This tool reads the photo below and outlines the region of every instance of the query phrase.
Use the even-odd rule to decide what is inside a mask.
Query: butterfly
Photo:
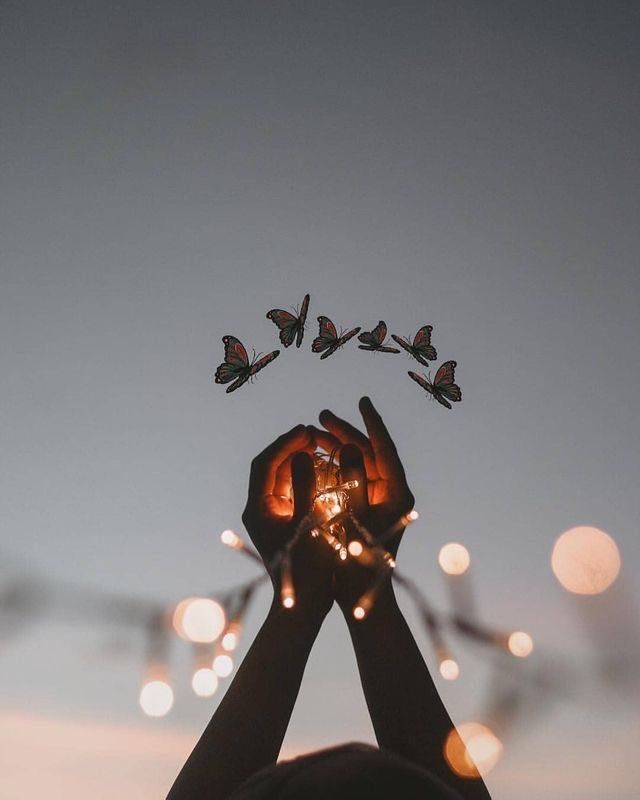
[[[455,369],[457,365],[456,361],[451,360],[443,363],[438,369],[432,383],[425,377],[414,372],[408,371],[409,376],[427,391],[436,400],[448,409],[452,409],[450,402],[460,402],[462,398],[461,388],[455,383]]]
[[[431,344],[431,337],[432,325],[425,325],[420,328],[415,335],[412,343],[406,338],[391,334],[392,338],[405,350],[418,361],[428,367],[427,359],[432,360],[437,359],[437,353],[435,349]]]
[[[337,349],[341,347],[361,330],[360,326],[343,333],[338,337],[335,325],[327,316],[318,316],[319,327],[319,335],[312,341],[312,351],[316,353],[323,352],[320,358],[324,359],[333,354]]]
[[[215,382],[224,384],[234,381],[226,390],[227,393],[234,391],[276,358],[280,354],[280,350],[275,350],[256,360],[254,354],[254,360],[250,363],[244,346],[235,336],[226,335],[222,337],[225,348],[224,362],[217,367],[215,374]]]
[[[266,317],[274,322],[280,330],[279,337],[281,342],[285,348],[289,347],[293,342],[295,337],[296,343],[296,347],[300,347],[302,342],[308,307],[310,299],[310,295],[306,294],[303,299],[300,311],[298,316],[281,309],[273,309],[266,313]]]
[[[357,338],[364,344],[358,345],[359,349],[370,351],[384,352],[389,353],[400,353],[399,349],[383,345],[387,332],[387,327],[384,321],[380,320],[379,322],[371,332],[363,332]]]

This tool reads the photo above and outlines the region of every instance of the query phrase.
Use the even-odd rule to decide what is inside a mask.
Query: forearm
[[[347,615],[348,625],[356,656],[364,693],[379,746],[394,752],[427,769],[460,793],[465,800],[489,800],[489,794],[482,780],[471,781],[459,779],[450,771],[443,757],[443,745],[446,737],[453,726],[408,625],[396,602],[393,592],[391,589],[377,602],[364,620],[358,621]]]
[[[309,621],[303,618],[297,608],[286,610],[274,602],[265,621],[241,665],[226,694],[183,768],[169,794],[168,800],[223,800],[252,774],[277,760],[299,689],[308,657],[322,620]]]

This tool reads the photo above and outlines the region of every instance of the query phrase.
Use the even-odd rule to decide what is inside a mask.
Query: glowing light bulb
[[[237,549],[242,547],[242,542],[239,536],[229,529],[225,529],[221,534],[221,539],[222,543],[230,547]]]
[[[310,532],[312,537],[315,538],[319,537],[320,533],[318,529],[317,528],[313,528]]]
[[[446,574],[458,576],[465,573],[470,565],[470,556],[467,549],[464,545],[453,542],[445,545],[441,548],[438,557],[439,565]]]
[[[358,620],[362,620],[366,615],[366,611],[365,610],[362,606],[358,605],[353,609],[353,614],[354,618]]]
[[[566,590],[572,593],[586,595],[593,595],[602,593],[615,581],[620,571],[621,563],[619,551],[615,542],[606,532],[593,527],[581,526],[566,531],[557,540],[554,546],[551,559],[552,569],[557,579]]]
[[[516,631],[511,633],[508,639],[507,644],[509,651],[516,657],[524,658],[530,655],[534,647],[533,641],[530,635],[523,631]]]
[[[214,658],[212,666],[213,671],[217,677],[225,678],[229,676],[233,670],[233,660],[228,654],[219,654]]]
[[[171,710],[174,700],[174,696],[172,688],[166,681],[160,680],[152,680],[144,684],[139,695],[139,703],[143,711],[147,716],[159,718],[164,716]]]
[[[192,679],[192,687],[195,694],[200,697],[209,697],[214,694],[218,686],[218,678],[213,669],[207,668],[200,668],[194,672]]]
[[[457,679],[460,673],[459,667],[456,661],[450,658],[444,658],[439,665],[439,670],[441,675],[445,680],[452,681]]]
[[[234,631],[229,631],[222,637],[221,644],[222,648],[226,651],[230,652],[235,650],[237,646],[238,642],[238,634]]]
[[[209,598],[199,597],[192,597],[181,601],[175,608],[172,621],[175,630],[181,637],[189,641],[200,643],[209,643],[215,641],[220,635],[225,625],[225,615],[224,610],[220,604]]]
[[[282,604],[285,608],[289,609],[294,607],[295,603],[295,599],[292,595],[288,595],[283,597]]]
[[[348,549],[349,554],[355,557],[362,555],[364,549],[362,543],[358,540],[354,540],[349,543],[347,550]]]
[[[444,748],[445,759],[453,772],[457,775],[464,778],[477,778],[490,772],[498,761],[502,753],[503,745],[496,735],[487,726],[477,722],[467,722],[451,730],[445,741]]]
[[[409,522],[413,522],[417,520],[419,518],[419,514],[417,510],[413,509],[413,510],[409,511],[407,515],[406,514],[407,519]]]
[[[330,510],[333,515],[335,515],[339,514],[342,510],[341,506],[337,503],[335,503],[335,504],[331,506]]]
[[[281,576],[281,589],[280,593],[281,603],[285,609],[291,609],[295,604],[295,593],[291,570],[290,558],[287,553],[282,559],[280,564]]]
[[[341,547],[339,551],[339,556],[340,560],[344,561],[348,558],[348,553],[347,548],[343,547]]]

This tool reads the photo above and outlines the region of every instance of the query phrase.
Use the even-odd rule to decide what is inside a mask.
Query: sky
[[[562,591],[549,569],[550,550],[559,533],[581,523],[606,530],[620,547],[623,565],[616,589],[631,620],[637,607],[640,436],[637,423],[640,348],[638,10],[634,3],[256,2],[40,2],[3,4],[0,55],[1,128],[0,353],[3,388],[0,397],[0,584],[30,576],[170,605],[184,595],[225,589],[256,574],[254,566],[218,543],[220,529],[241,527],[250,459],[278,434],[328,408],[356,422],[358,397],[370,394],[395,437],[422,517],[405,536],[398,564],[443,609],[449,598],[436,556],[444,542],[460,540],[470,549],[478,615],[496,627],[528,629],[536,640],[535,664],[569,665],[568,687],[539,713],[521,719],[496,770],[486,779],[495,799],[572,798],[631,800],[640,777],[629,747],[639,733],[628,692],[605,689],[592,678],[598,657],[579,600]],[[25,796],[22,763],[36,753],[62,796],[160,797],[218,702],[191,697],[187,647],[173,648],[176,706],[163,721],[145,720],[136,704],[144,660],[143,633],[44,608],[41,616],[0,646],[0,739],[10,778],[7,800]],[[333,612],[317,640],[284,747],[289,754],[345,740],[373,740],[344,624]],[[450,412],[428,401],[407,377],[408,357],[364,354],[352,344],[322,362],[309,350],[318,314],[369,330],[380,319],[402,336],[430,323],[440,359],[455,358],[464,400]],[[312,298],[303,348],[285,352],[255,380],[230,396],[212,381],[226,333],[263,353],[279,345],[266,310],[298,305],[307,291]],[[457,723],[480,714],[490,688],[491,656],[455,639],[461,680],[437,686]],[[122,769],[128,753],[109,742],[126,741],[145,752],[146,770]],[[265,589],[251,611],[242,653],[269,605]],[[409,603],[402,601],[429,664],[435,662]]]

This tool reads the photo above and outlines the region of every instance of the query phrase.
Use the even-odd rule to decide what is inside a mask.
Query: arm
[[[489,794],[482,780],[471,781],[458,778],[448,767],[443,755],[444,742],[453,725],[410,630],[397,604],[390,579],[384,586],[368,615],[362,620],[354,619],[352,611],[358,600],[371,584],[374,577],[372,570],[351,560],[335,575],[336,599],[345,617],[354,647],[364,693],[379,746],[405,757],[427,769],[467,800],[489,800]],[[374,536],[379,535],[414,506],[414,498],[407,484],[403,467],[393,442],[381,418],[368,398],[362,398],[360,408],[369,436],[326,410],[319,417],[326,430],[314,429],[317,440],[325,448],[340,448],[340,466],[343,479],[358,479],[360,487],[349,495],[356,515]],[[395,556],[403,536],[401,531],[384,546]]]
[[[288,725],[310,651],[325,616],[333,603],[332,584],[333,556],[311,537],[303,537],[292,549],[292,570],[299,600],[292,609],[284,609],[280,604],[279,570],[271,569],[274,598],[267,617],[223,699],[172,787],[167,800],[223,800],[258,770],[276,761]],[[291,539],[299,522],[311,509],[315,492],[314,464],[308,454],[316,447],[313,437],[303,426],[297,426],[263,451],[252,463],[248,499],[243,518],[250,536],[269,570],[279,549]]]

